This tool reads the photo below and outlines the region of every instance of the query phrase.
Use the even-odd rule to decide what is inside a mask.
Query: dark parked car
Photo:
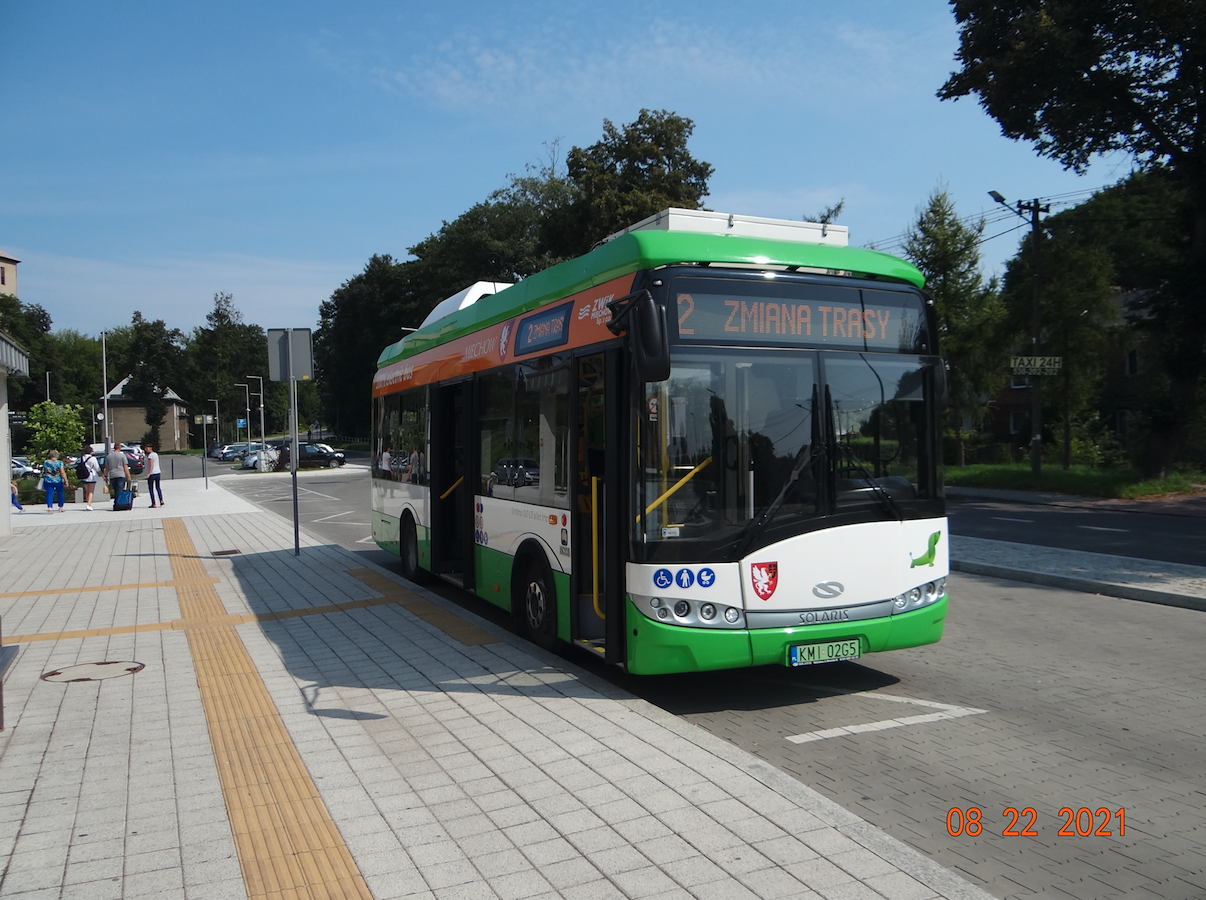
[[[342,466],[346,463],[345,454],[341,451],[334,450],[328,444],[300,442],[299,447],[299,463],[298,468],[328,467],[333,468]],[[290,463],[290,447],[286,444],[282,449],[278,465],[278,470],[288,468]]]
[[[124,449],[120,450],[126,455],[128,462],[129,470],[132,476],[139,475],[143,473],[145,466],[144,458],[134,449]]]

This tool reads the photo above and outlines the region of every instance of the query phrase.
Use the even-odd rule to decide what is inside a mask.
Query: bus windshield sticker
[[[552,309],[539,312],[521,320],[515,336],[515,355],[519,356],[542,351],[565,344],[569,340],[568,323],[573,304],[569,303]]]
[[[794,291],[754,291],[741,284],[741,293],[715,293],[717,286],[695,283],[690,291],[676,290],[678,338],[681,342],[768,344],[912,352],[919,349],[925,322],[920,298],[909,293],[829,287],[809,290],[807,285],[791,285]]]

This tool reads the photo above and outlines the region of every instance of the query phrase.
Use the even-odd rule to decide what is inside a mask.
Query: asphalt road
[[[952,534],[1202,566],[1206,566],[1206,516],[1180,515],[1115,510],[1096,504],[1074,506],[1069,504],[1053,505],[950,498],[947,505]]]
[[[871,656],[861,661],[795,670],[777,667],[677,676],[635,678],[567,648],[566,658],[768,761],[1000,898],[1198,898],[1206,895],[1206,702],[1206,656],[1199,651],[1206,632],[1204,613],[955,573],[949,580],[952,599],[944,640],[937,645]],[[350,468],[300,477],[301,519],[306,529],[389,566],[397,561],[369,543],[367,470]],[[225,484],[268,510],[293,517],[288,477],[249,475]],[[484,602],[441,582],[436,592],[504,626],[508,618]],[[977,820],[978,834],[968,834],[968,820]]]

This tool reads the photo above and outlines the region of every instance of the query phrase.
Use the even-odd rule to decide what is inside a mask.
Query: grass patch
[[[1020,465],[975,465],[963,467],[946,467],[945,484],[952,486],[1050,492],[1093,497],[1135,499],[1173,493],[1189,493],[1198,490],[1193,484],[1206,482],[1206,476],[1195,472],[1179,472],[1163,479],[1143,481],[1136,470],[1125,468],[1104,470],[1086,466],[1074,466],[1066,471],[1058,465],[1044,464],[1041,474],[1036,480],[1028,463]]]

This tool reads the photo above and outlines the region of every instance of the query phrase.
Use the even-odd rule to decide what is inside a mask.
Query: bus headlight
[[[731,607],[725,609],[724,617],[727,622],[731,624],[736,624],[740,618],[740,613],[738,609]]]
[[[700,616],[705,620],[709,621],[715,618],[716,614],[716,609],[714,605],[710,603],[705,603],[700,608]]]
[[[657,609],[657,615],[659,619],[664,619],[668,618],[669,614],[669,610],[665,607],[661,607]]]
[[[900,594],[894,598],[894,604],[896,608],[902,610],[906,608],[908,604],[908,600],[905,594]]]
[[[674,606],[674,612],[677,617],[684,618],[690,613],[690,604],[685,600],[678,600]]]
[[[661,599],[657,597],[652,597],[649,602],[652,608],[656,609],[660,607],[662,603]]]
[[[920,587],[915,587],[908,592],[908,598],[910,605],[916,606],[920,603],[922,595],[922,591]]]
[[[933,602],[938,596],[938,585],[934,582],[930,582],[925,585],[925,599],[927,603]]]

